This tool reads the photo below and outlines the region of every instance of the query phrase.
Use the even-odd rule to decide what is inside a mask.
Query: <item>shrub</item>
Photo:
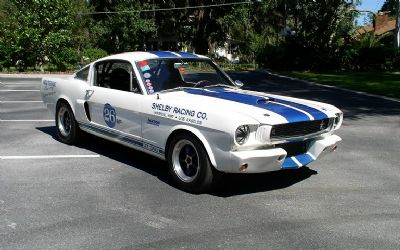
[[[79,61],[79,57],[78,53],[76,49],[67,47],[60,50],[55,53],[50,59],[50,63],[54,64],[56,66],[57,70],[64,71],[68,69],[74,68],[74,67]]]
[[[107,52],[104,50],[96,48],[87,48],[89,49],[84,49],[81,54],[81,63],[83,64],[87,64],[91,62],[101,58],[107,56]]]

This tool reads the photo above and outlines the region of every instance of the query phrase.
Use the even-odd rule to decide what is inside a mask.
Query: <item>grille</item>
[[[295,156],[300,155],[306,153],[308,149],[309,141],[302,141],[300,142],[292,142],[288,143],[280,144],[275,145],[275,147],[281,148],[285,150],[287,153],[287,157]]]
[[[323,132],[331,127],[333,123],[333,118],[326,118],[326,119],[310,121],[302,122],[289,123],[285,124],[274,125],[271,130],[270,138],[273,140],[289,139],[290,138],[303,137],[309,135],[315,134],[321,132]]]

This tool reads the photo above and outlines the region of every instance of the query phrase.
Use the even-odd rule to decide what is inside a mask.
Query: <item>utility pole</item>
[[[396,20],[396,26],[394,38],[394,47],[395,49],[399,49],[400,47],[400,0],[397,0],[396,13],[395,12]]]

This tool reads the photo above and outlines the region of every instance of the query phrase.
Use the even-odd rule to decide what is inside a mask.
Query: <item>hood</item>
[[[315,120],[319,120],[335,116],[323,107],[322,103],[310,102],[305,100],[286,98],[281,96],[271,95],[270,96],[263,93],[257,92],[223,88],[211,88],[209,89],[188,89],[181,91],[168,93],[175,99],[179,99],[183,98],[187,101],[189,97],[191,103],[195,102],[198,105],[203,104],[215,109],[216,107],[225,111],[232,111],[247,115],[255,119],[261,123],[271,125],[276,124],[308,121]]]

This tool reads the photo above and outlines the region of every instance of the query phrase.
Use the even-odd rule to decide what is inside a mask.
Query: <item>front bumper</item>
[[[337,143],[341,141],[340,137],[336,135],[331,135],[322,139],[318,139],[310,143],[310,144],[306,153],[294,156],[287,157],[287,152],[281,148],[277,148],[261,150],[238,151],[230,152],[231,156],[230,158],[231,167],[231,171],[224,171],[227,172],[234,172],[257,173],[272,171],[283,169],[295,169],[308,164],[327,153],[332,152],[337,148]],[[234,166],[232,170],[232,165]]]

